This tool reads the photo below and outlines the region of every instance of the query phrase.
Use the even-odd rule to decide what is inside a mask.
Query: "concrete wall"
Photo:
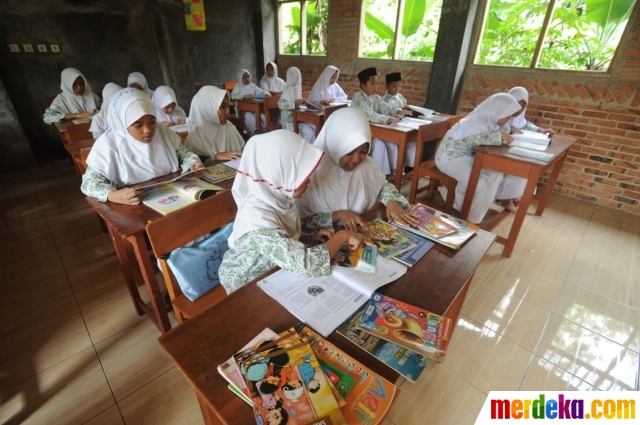
[[[8,97],[4,84],[0,81],[0,150],[3,154],[0,157],[0,169],[9,172],[35,165],[35,158],[31,150],[27,139],[13,107]]]

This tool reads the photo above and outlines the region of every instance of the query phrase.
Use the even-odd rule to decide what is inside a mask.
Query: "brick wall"
[[[623,43],[615,69],[608,73],[566,72],[469,65],[466,71],[459,111],[466,113],[491,94],[507,90],[517,85],[526,86],[531,96],[526,118],[539,125],[551,127],[560,133],[577,137],[578,141],[570,152],[555,187],[556,191],[640,215],[640,19],[636,18],[633,29]],[[351,98],[359,89],[356,73],[369,66],[377,66],[379,76],[392,71],[401,71],[405,81],[402,92],[410,103],[421,105],[425,100],[431,68],[431,63],[363,59],[358,57],[358,43],[361,7],[361,0],[331,0],[328,39],[328,57],[279,56],[278,63],[283,75],[289,66],[296,66],[301,70],[304,90],[309,90],[325,67],[330,64],[340,68],[341,74],[339,83]],[[378,94],[384,95],[382,84]]]

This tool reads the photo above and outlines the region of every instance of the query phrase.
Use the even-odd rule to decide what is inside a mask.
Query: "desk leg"
[[[400,190],[402,183],[403,172],[406,153],[406,135],[401,138],[401,139],[397,145],[398,151],[397,163],[396,165],[395,180],[394,182],[397,189]]]
[[[236,105],[235,108],[238,121],[238,125],[240,132],[241,135],[245,134],[244,133],[244,126],[242,109],[241,109],[239,101],[236,101]]]
[[[503,251],[502,256],[509,259],[511,255],[519,235],[528,208],[532,199],[534,190],[537,184],[538,179],[540,175],[540,169],[536,167],[531,167],[524,193],[513,222]]]
[[[460,212],[460,218],[467,221],[473,201],[474,196],[477,185],[482,167],[482,163],[484,159],[484,154],[480,153],[476,153],[465,195],[463,204],[462,209]]]
[[[314,126],[316,127],[315,134],[316,138],[317,138],[323,126],[324,121],[323,118],[324,117],[318,116],[316,125]]]
[[[139,306],[142,302],[132,270],[127,251],[124,245],[124,242],[121,236],[117,234],[113,228],[105,223],[111,237],[114,247],[117,256],[124,276],[126,285],[132,299],[136,311],[139,316],[143,315],[146,312]]]
[[[538,204],[535,214],[541,216],[544,210],[552,192],[558,177],[560,171],[566,158],[568,151],[565,151],[562,158],[559,159],[554,166],[551,174],[544,191]]]
[[[213,410],[204,396],[197,390],[195,390],[197,398],[201,411],[204,421],[205,425],[223,425],[223,422],[221,422]]]
[[[255,112],[256,122],[256,134],[260,134],[262,133],[261,122],[261,112],[259,107],[257,112]]]
[[[155,274],[155,270],[152,264],[143,234],[139,234],[128,237],[127,239],[131,244],[135,252],[136,258],[139,263],[145,285],[148,291],[152,308],[152,312],[156,317],[149,317],[159,329],[164,333],[170,330],[171,326],[161,292]]]
[[[299,123],[297,114],[297,110],[294,109],[293,112],[293,131],[297,134],[299,134]]]

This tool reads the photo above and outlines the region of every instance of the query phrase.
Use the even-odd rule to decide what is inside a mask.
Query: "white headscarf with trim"
[[[82,73],[74,68],[67,68],[61,72],[61,87],[62,93],[55,98],[50,108],[64,114],[69,114],[85,112],[92,112],[97,109],[97,105],[96,96],[93,94],[89,83]],[[73,90],[73,84],[78,77],[83,78],[85,85],[85,92],[81,95],[76,95]]]
[[[241,152],[245,144],[244,140],[234,125],[229,120],[222,126],[217,113],[224,99],[229,97],[228,91],[212,86],[203,86],[194,97],[192,101],[189,117],[190,130],[186,140],[186,146],[198,155],[211,157],[221,152]]]
[[[100,111],[92,118],[92,122],[89,131],[93,133],[103,133],[108,129],[107,122],[108,113],[110,102],[114,94],[123,89],[122,87],[114,83],[107,83],[103,89],[102,94],[103,102]]]
[[[265,66],[265,74],[260,81],[260,85],[265,82],[269,91],[278,92],[284,91],[285,81],[278,77],[278,69],[277,65],[273,62],[268,62]],[[267,67],[270,63],[274,70],[274,77],[267,77]]]
[[[514,97],[516,101],[524,100],[527,105],[529,101],[529,94],[526,88],[522,87],[514,87],[507,93]],[[527,122],[525,117],[526,111],[526,105],[524,110],[517,116],[511,118],[510,122],[508,124],[509,126],[513,126],[519,129],[525,126],[526,122]]]
[[[447,134],[456,140],[461,141],[467,137],[483,133],[499,131],[500,127],[497,123],[498,120],[511,116],[521,108],[517,101],[510,94],[504,93],[499,93],[491,96],[484,101],[464,118],[450,129]]]
[[[108,130],[97,139],[87,159],[87,164],[92,168],[114,183],[118,188],[142,182],[174,172],[179,170],[179,163],[176,152],[180,145],[180,137],[173,131],[158,124],[152,142],[146,143],[137,140],[129,134],[128,127],[145,115],[155,115],[155,109],[151,101],[145,93],[133,88],[126,88],[116,93],[109,107],[108,124]]]
[[[145,76],[139,72],[133,72],[129,74],[127,81],[127,87],[131,87],[131,84],[135,83],[141,86],[150,99],[152,99],[155,91],[150,89]]]
[[[313,145],[326,152],[317,170],[311,177],[309,187],[302,198],[298,202],[302,216],[306,217],[313,214],[333,212],[341,210],[350,210],[360,214],[374,205],[386,181],[385,177],[368,155],[353,171],[345,171],[339,165],[340,158],[368,142],[371,147],[371,131],[369,122],[364,112],[355,108],[342,108],[332,113],[316,139]]]
[[[232,193],[238,208],[232,234],[229,239],[229,246],[233,248],[236,241],[250,231],[261,229],[284,229],[292,239],[299,239],[301,232],[300,218],[293,195],[311,175],[318,165],[323,155],[322,151],[307,142],[297,134],[284,130],[276,130],[268,133],[254,136],[247,145],[240,162],[232,189]]]

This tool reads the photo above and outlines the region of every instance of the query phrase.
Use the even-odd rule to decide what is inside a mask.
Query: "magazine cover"
[[[456,232],[458,228],[449,222],[443,220],[438,216],[442,213],[423,205],[419,204],[410,208],[409,212],[418,217],[420,223],[418,227],[438,239]]]
[[[291,329],[282,333],[275,339],[265,341],[249,349],[236,354],[234,358],[247,386],[253,404],[256,423],[260,425],[275,424],[302,425],[319,423],[323,420],[326,425],[339,425],[347,423],[342,413],[329,383],[308,342],[300,338],[295,330]]]
[[[377,251],[376,247],[364,246],[359,249],[351,251],[347,245],[343,245],[342,247],[331,260],[331,265],[335,265],[340,267],[351,268],[367,273],[375,273],[377,261]]]
[[[349,424],[354,425],[359,424],[374,425],[383,423],[385,417],[389,411],[395,399],[400,394],[400,389],[324,339],[307,326],[300,329],[300,335],[309,341],[319,361],[325,365],[332,366],[331,370],[338,370],[353,378],[351,386],[348,390],[342,386],[337,389],[346,391],[345,399],[346,404],[342,407],[342,411]]]
[[[210,182],[210,183],[214,183],[229,179],[234,177],[236,170],[223,164],[217,164],[212,166],[211,166],[204,169],[202,178]]]
[[[394,343],[385,340],[357,328],[358,321],[359,323],[366,306],[354,314],[337,329],[337,332],[347,338],[356,345],[411,381],[415,382],[418,378],[429,361],[425,356]]]
[[[398,232],[396,228],[385,222],[379,219],[375,219],[367,226],[362,229],[360,233],[377,246],[379,255],[386,259],[389,259],[401,254],[417,246],[407,239],[402,233]]]
[[[406,232],[398,230],[400,232],[409,240],[417,246],[393,258],[395,260],[410,267],[411,267],[415,264],[431,250],[435,244],[435,243],[414,233],[406,231]]]
[[[448,344],[453,327],[451,320],[438,315],[375,292],[372,296],[362,316],[361,321],[356,324],[358,328],[365,331],[425,355],[440,362],[444,361]]]

